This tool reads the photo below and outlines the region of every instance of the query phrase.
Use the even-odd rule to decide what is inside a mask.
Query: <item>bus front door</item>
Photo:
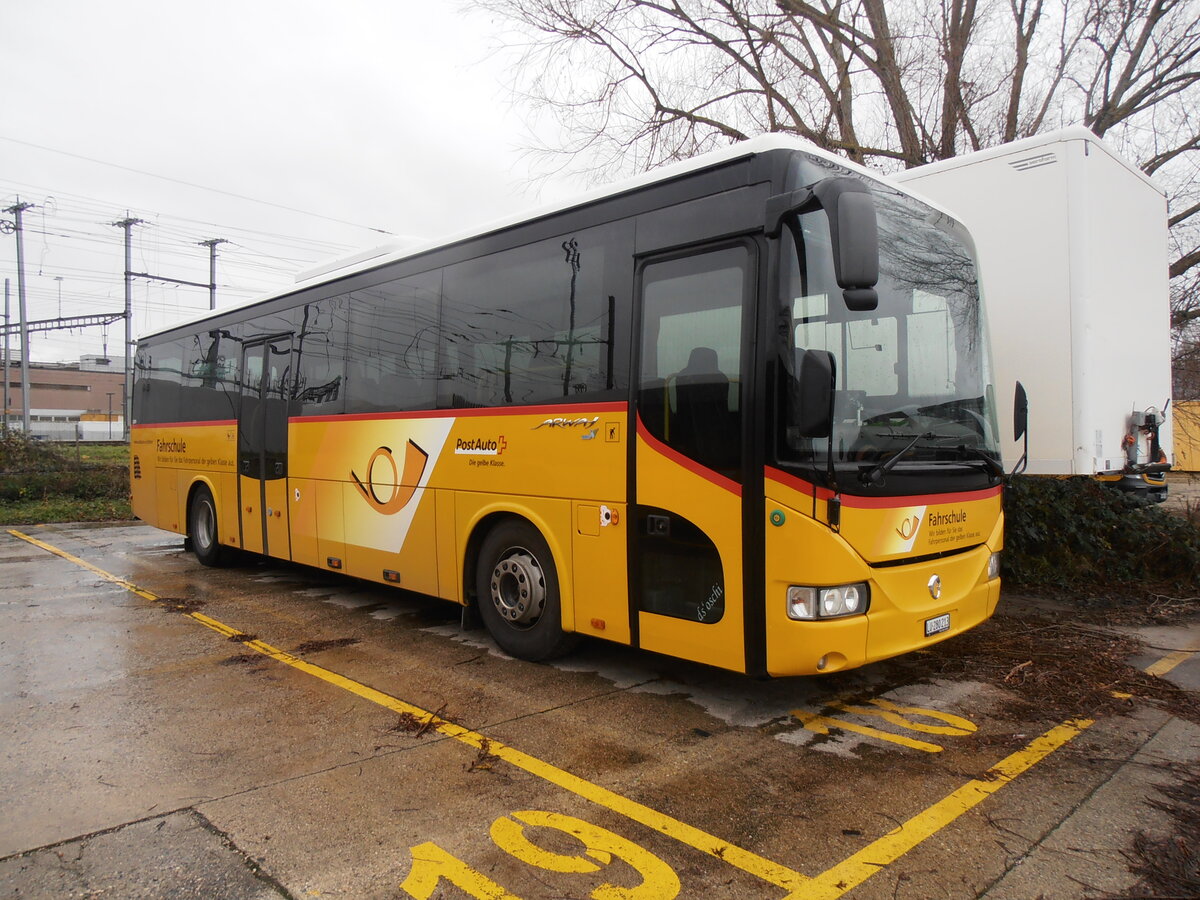
[[[742,510],[743,459],[742,418],[743,328],[755,289],[756,249],[751,243],[734,243],[686,254],[674,254],[645,259],[639,266],[640,349],[638,381],[631,615],[640,647],[744,672]]]
[[[291,334],[261,340],[247,341],[243,347],[241,397],[238,421],[238,470],[239,510],[243,549],[286,559],[291,558],[287,495],[287,433],[291,372]]]

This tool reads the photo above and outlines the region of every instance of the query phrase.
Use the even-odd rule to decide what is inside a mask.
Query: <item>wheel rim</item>
[[[522,627],[532,626],[539,618],[544,608],[546,595],[544,573],[536,558],[525,548],[513,548],[503,554],[492,572],[490,580],[490,594],[493,605],[503,620],[515,626]]]
[[[193,538],[199,547],[206,550],[214,544],[216,530],[215,515],[213,507],[206,499],[201,499],[197,504],[193,532]]]

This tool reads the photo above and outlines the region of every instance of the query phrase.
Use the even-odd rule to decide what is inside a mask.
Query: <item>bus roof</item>
[[[431,240],[407,244],[393,242],[361,251],[299,272],[294,285],[241,303],[202,312],[141,335],[139,340],[193,325],[336,279],[369,270],[445,247],[499,232],[511,227],[541,219],[692,173],[740,159],[775,150],[799,151],[834,162],[868,179],[897,187],[883,174],[826,151],[807,141],[791,135],[771,132],[597,188],[555,203],[524,210],[520,213]]]

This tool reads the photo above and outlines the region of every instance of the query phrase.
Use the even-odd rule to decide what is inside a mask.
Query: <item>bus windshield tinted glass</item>
[[[798,373],[798,356],[808,349],[828,350],[836,360],[836,384],[832,438],[802,438],[790,419],[795,410],[785,401],[783,452],[788,461],[812,464],[818,473],[833,468],[842,489],[852,489],[845,471],[856,468],[860,484],[878,481],[878,467],[902,453],[888,468],[888,479],[921,472],[924,478],[954,469],[961,475],[994,473],[1000,460],[986,339],[975,266],[969,246],[957,223],[902,195],[873,185],[878,217],[880,254],[879,305],[872,312],[848,312],[834,276],[827,217],[821,210],[800,216],[792,234],[784,237],[783,318],[792,341],[784,367]]]

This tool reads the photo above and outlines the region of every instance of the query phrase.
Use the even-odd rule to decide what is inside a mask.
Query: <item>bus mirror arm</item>
[[[859,180],[843,176],[834,176],[818,181],[810,187],[769,198],[766,205],[765,233],[770,239],[779,237],[785,220],[791,216],[821,208],[825,209],[828,217],[835,275],[847,308],[853,311],[870,311],[877,308],[878,296],[875,287],[878,281],[879,259],[878,231],[875,207],[869,188]]]
[[[1018,381],[1015,388],[1013,421],[1014,427],[1014,440],[1023,440],[1023,450],[1022,455],[1010,474],[1010,478],[1024,472],[1028,461],[1028,400],[1026,391],[1022,384]]]
[[[827,511],[829,527],[836,532],[840,530],[840,501],[833,458],[833,422],[836,387],[836,359],[829,351],[809,349],[800,357],[797,373],[791,376],[789,388],[789,416],[800,436],[813,439],[825,438],[828,443],[826,456],[828,484],[835,494],[828,502]]]
[[[773,196],[766,201],[764,232],[768,238],[776,239],[780,237],[784,223],[792,215],[813,210],[819,205],[815,201],[813,191],[808,187],[799,190]]]

